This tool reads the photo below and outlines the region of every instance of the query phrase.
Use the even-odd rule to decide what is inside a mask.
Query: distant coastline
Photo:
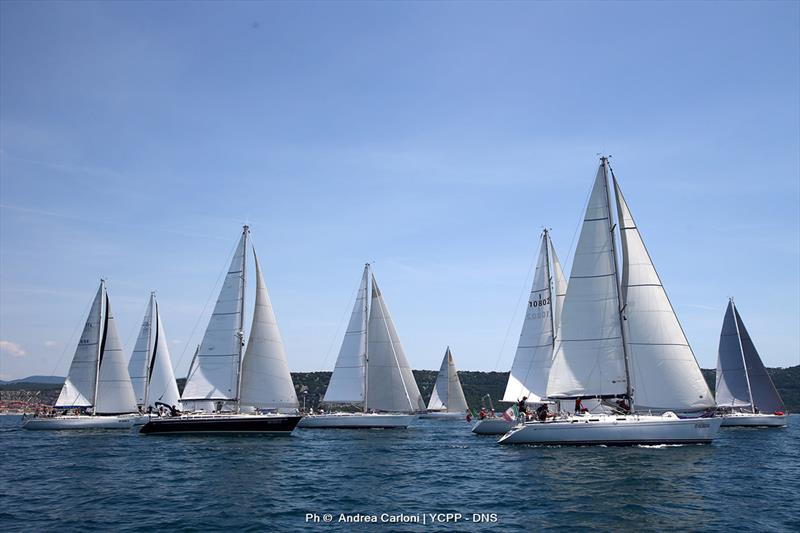
[[[34,408],[38,405],[54,405],[65,377],[53,376],[31,376],[26,378],[0,383],[0,411],[17,411],[27,406]],[[490,396],[495,406],[501,405],[500,399],[503,395],[509,372],[460,371],[459,375],[469,407],[475,409],[485,404],[489,408],[488,400],[484,400],[486,394]],[[305,403],[306,407],[318,408],[331,376],[331,371],[318,371],[316,372],[293,372],[292,376],[301,406]],[[800,412],[800,365],[791,367],[767,369],[789,412],[796,413]],[[430,397],[437,374],[437,370],[414,370],[413,372],[426,403]],[[702,372],[712,391],[714,391],[716,370],[703,368]],[[177,379],[179,389],[182,390],[185,378]]]

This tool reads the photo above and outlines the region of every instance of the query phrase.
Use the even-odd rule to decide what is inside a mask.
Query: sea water
[[[417,420],[407,430],[297,430],[289,437],[180,436],[144,436],[132,431],[25,431],[19,429],[20,417],[0,416],[0,531],[362,531],[528,531],[567,530],[800,531],[800,415],[791,415],[787,429],[722,428],[712,445],[617,447],[497,446],[497,437],[473,435],[466,421]]]

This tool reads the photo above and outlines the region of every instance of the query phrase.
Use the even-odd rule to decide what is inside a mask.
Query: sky
[[[293,371],[331,370],[365,261],[371,262],[413,368],[437,369],[448,344],[460,370],[509,370],[519,335],[541,229],[548,226],[567,272],[600,153],[611,154],[613,168],[701,367],[713,368],[724,311],[731,295],[768,367],[800,364],[800,3],[796,2],[174,2],[28,2],[0,1],[0,380],[39,374],[65,375],[100,278],[105,277],[126,351],[131,352],[151,289],[156,290],[177,376],[185,375],[195,346],[199,343],[243,222],[250,225]]]

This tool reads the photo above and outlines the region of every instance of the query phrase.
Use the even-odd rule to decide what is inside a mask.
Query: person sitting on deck
[[[575,414],[579,414],[583,413],[588,412],[588,408],[587,410],[582,404],[582,399],[580,398],[576,398],[575,403],[575,408],[574,410]]]
[[[548,416],[548,404],[544,403],[538,407],[535,412],[536,414],[537,419],[541,422],[545,422]]]
[[[517,403],[518,413],[520,417],[526,417],[527,413],[527,408],[526,404],[527,396],[523,396]]]
[[[478,416],[480,420],[484,420],[487,416],[487,413],[485,407],[482,407],[480,411],[479,412]]]
[[[630,407],[626,400],[624,398],[622,399],[621,399],[616,402],[618,406],[624,413],[628,413],[630,411]]]

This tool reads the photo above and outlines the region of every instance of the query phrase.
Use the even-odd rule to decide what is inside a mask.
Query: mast
[[[746,381],[747,385],[751,408],[751,412],[755,413],[755,407],[753,399],[750,380],[741,337],[738,321],[738,315],[733,298],[731,296],[730,301],[733,312],[733,317],[736,330],[738,344],[739,344]]]
[[[364,389],[363,412],[367,414],[368,408],[367,404],[368,398],[368,388],[369,362],[368,345],[369,328],[368,305],[368,295],[370,295],[369,286],[370,273],[369,270],[370,264],[365,262],[365,269],[367,277],[367,287],[365,287],[364,302],[364,329],[365,333],[364,338]]]
[[[101,285],[102,291],[100,306],[100,319],[99,324],[102,329],[98,341],[98,347],[97,362],[95,372],[94,392],[93,396],[92,409],[93,414],[96,414],[99,384],[99,377],[101,357],[104,343],[102,341],[105,335],[105,322],[104,317],[107,312],[107,303],[105,283],[105,279],[101,279]],[[105,306],[105,313],[104,310],[104,304]]]
[[[551,324],[552,332],[552,339],[553,347],[555,350],[556,334],[556,329],[554,309],[555,309],[555,300],[552,289],[553,283],[552,275],[550,265],[550,247],[551,243],[548,229],[544,228],[545,243],[546,265],[546,272],[548,283],[548,290],[550,305]]]
[[[618,300],[618,314],[619,318],[626,377],[626,393],[628,397],[629,407],[629,412],[634,412],[634,402],[628,350],[623,313],[624,309],[621,292],[621,284],[614,231],[617,225],[613,220],[610,208],[611,199],[608,178],[608,158],[602,155],[601,160],[604,176],[604,183],[607,195],[607,202],[606,204],[609,224],[611,249],[613,258],[615,277],[615,284]]]
[[[240,410],[241,404],[241,390],[244,337],[244,322],[246,283],[246,266],[247,238],[249,231],[249,225],[243,225],[243,247],[242,270],[242,285],[240,301],[239,323],[239,327],[237,335],[239,337],[237,371],[237,384],[235,401],[237,414]]]
[[[153,366],[153,362],[156,356],[157,342],[152,345],[153,347],[150,353],[150,357],[146,365],[145,385],[144,400],[143,408],[146,410],[149,404],[149,399],[150,379]],[[157,327],[153,318],[158,316],[155,299],[155,291],[151,291],[151,303],[150,307],[151,311],[150,322],[150,327],[148,331],[148,342],[147,346],[151,347],[152,334],[154,325]]]

